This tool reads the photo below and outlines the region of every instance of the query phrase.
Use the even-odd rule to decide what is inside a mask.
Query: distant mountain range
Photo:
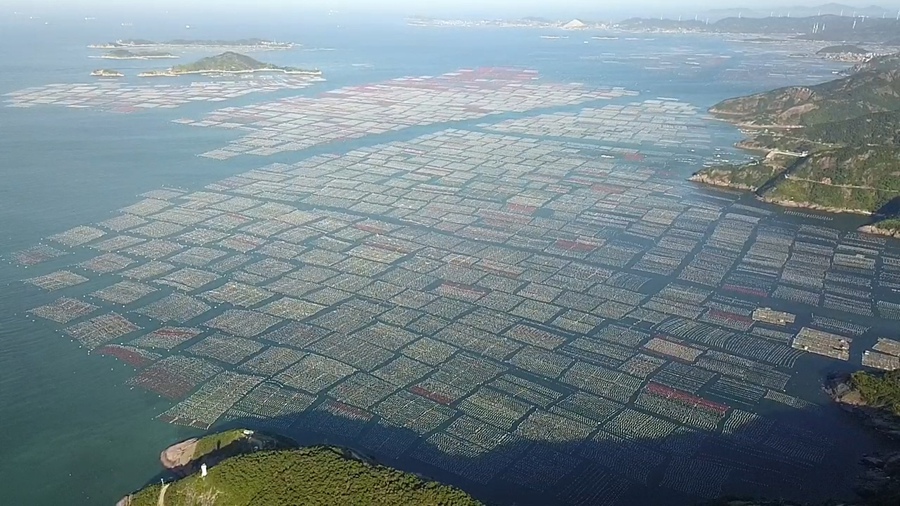
[[[633,18],[622,21],[614,26],[623,30],[704,32],[719,33],[739,33],[778,36],[788,36],[811,40],[832,41],[851,41],[863,43],[883,43],[897,40],[900,33],[900,21],[895,18],[867,18],[828,14],[819,16],[803,17],[767,17],[763,18],[743,17],[729,17],[713,22],[697,19],[684,20]]]
[[[740,17],[757,18],[782,16],[801,17],[810,17],[823,15],[864,16],[873,18],[888,17],[895,18],[897,11],[876,5],[864,7],[857,7],[836,3],[829,3],[818,6],[786,6],[775,9],[768,9],[751,7],[739,8],[712,9],[703,13],[704,21],[707,16],[712,21],[730,17]]]

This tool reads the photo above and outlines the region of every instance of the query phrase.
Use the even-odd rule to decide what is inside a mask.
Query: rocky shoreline
[[[808,209],[813,210],[837,214],[852,214],[870,216],[873,214],[869,211],[857,209],[839,208],[824,206],[807,202],[788,201],[764,197],[760,197],[760,200],[783,207]]]
[[[719,179],[713,178],[707,175],[699,173],[696,173],[689,178],[688,181],[696,182],[718,187],[735,189],[745,191],[754,191],[757,189],[748,185],[738,184],[734,184],[730,182]]]
[[[837,214],[851,214],[869,216],[873,214],[869,211],[858,209],[839,208],[824,206],[808,202],[800,202],[783,200],[757,195],[757,200],[787,208],[806,209]],[[721,188],[727,188],[750,192],[756,192],[758,188],[743,184],[737,184],[700,173],[696,173],[687,180]],[[861,232],[883,235],[900,238],[900,231],[894,232],[877,228],[871,225],[859,228]]]
[[[900,229],[895,230],[879,228],[877,225],[866,225],[858,228],[858,231],[863,233],[875,235],[878,235],[900,239]]]
[[[281,73],[287,75],[299,75],[313,77],[322,77],[322,71],[318,70],[298,70],[272,69],[253,69],[251,70],[237,70],[233,71],[225,70],[208,70],[186,71],[173,71],[169,70],[163,71],[150,71],[138,73],[138,77],[176,77],[188,75],[199,75],[214,74],[235,75],[261,73]]]
[[[900,452],[895,451],[865,456],[860,463],[864,466],[864,471],[857,481],[856,493],[863,499],[859,506],[875,506],[900,504]],[[859,418],[866,425],[880,434],[895,440],[900,440],[900,419],[886,409],[870,407],[857,389],[855,389],[850,376],[837,376],[828,379],[824,388],[826,393],[843,409]]]
[[[867,425],[881,434],[900,441],[900,417],[895,416],[887,410],[882,408],[875,408],[868,405],[861,395],[859,391],[855,389],[849,376],[838,376],[829,378],[825,386],[825,391],[842,409],[853,414],[858,417]]]

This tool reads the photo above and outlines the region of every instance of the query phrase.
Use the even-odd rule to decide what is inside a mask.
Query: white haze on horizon
[[[536,16],[562,20],[576,18],[591,20],[618,20],[630,17],[670,17],[700,15],[713,9],[744,8],[759,13],[769,11],[782,16],[790,14],[791,9],[837,3],[848,6],[847,16],[852,9],[878,5],[890,11],[900,9],[900,0],[847,0],[832,2],[825,0],[706,0],[684,1],[660,0],[383,0],[190,0],[136,0],[129,2],[118,0],[0,0],[0,18],[33,14],[58,17],[65,16],[99,16],[104,15],[165,17],[185,15],[204,16],[217,20],[238,19],[244,16],[258,20],[275,16],[292,16],[355,15],[396,18],[415,15],[469,18],[508,18]]]

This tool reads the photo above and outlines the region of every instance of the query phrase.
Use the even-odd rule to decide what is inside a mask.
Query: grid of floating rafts
[[[413,139],[259,168],[194,191],[155,190],[111,220],[61,233],[12,258],[29,268],[26,282],[47,299],[28,314],[48,321],[81,345],[139,369],[128,384],[175,401],[162,420],[203,428],[228,420],[290,433],[315,433],[361,447],[383,458],[409,457],[476,483],[511,482],[527,487],[544,500],[580,504],[614,504],[634,486],[652,485],[693,496],[711,497],[749,483],[783,483],[782,477],[818,476],[831,445],[827,439],[756,413],[776,402],[784,409],[808,410],[813,406],[790,388],[797,364],[834,359],[896,369],[900,348],[885,319],[900,320],[900,253],[896,244],[738,203],[734,194],[701,192],[654,169],[661,156],[625,149],[462,130],[447,130]],[[694,126],[693,109],[666,100],[568,118],[560,135],[576,135],[586,119],[646,144],[648,135],[703,146],[708,134]],[[351,109],[376,93],[397,100],[418,97],[409,114],[430,115],[423,90],[429,85],[446,94],[468,82],[479,101],[509,100],[511,73],[499,72],[500,83],[463,74],[332,93],[322,114]],[[550,99],[571,104],[595,95],[582,89],[530,83],[530,78],[517,82],[525,100],[547,91]],[[292,122],[292,113],[274,106],[232,112],[247,122],[250,114]],[[535,122],[558,129],[555,116]],[[662,117],[675,129],[656,128]]]
[[[323,79],[318,77],[293,75],[232,79],[219,79],[212,81],[197,81],[189,84],[134,85],[117,82],[104,82],[73,84],[55,84],[28,88],[3,95],[7,107],[25,108],[51,105],[72,108],[96,108],[122,113],[128,113],[145,110],[177,108],[186,104],[200,101],[216,103],[245,96],[253,93],[303,89]]]
[[[202,155],[216,159],[226,159],[243,154],[266,155],[301,150],[318,145],[389,132],[416,125],[429,125],[452,121],[478,119],[501,113],[521,112],[544,107],[574,105],[602,99],[612,99],[636,94],[621,88],[598,90],[575,84],[560,84],[536,81],[539,75],[532,70],[480,68],[463,70],[438,76],[400,78],[373,85],[349,87],[331,91],[314,98],[290,98],[268,103],[223,109],[210,114],[201,121],[181,120],[177,122],[197,126],[249,130],[248,134],[225,147]],[[661,108],[661,112],[682,112]]]

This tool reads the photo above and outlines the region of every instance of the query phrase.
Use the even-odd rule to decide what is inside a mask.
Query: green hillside
[[[860,71],[843,78],[810,87],[788,87],[754,95],[727,100],[716,105],[709,111],[713,114],[728,120],[753,125],[804,126],[841,121],[875,113],[900,110],[900,60],[890,68],[876,67],[872,69],[865,67]]]
[[[280,71],[297,71],[301,70],[288,67],[280,67],[273,64],[260,62],[251,57],[234,52],[229,51],[218,55],[203,58],[191,64],[179,65],[172,67],[172,71],[176,73],[197,72],[243,72],[267,70]]]
[[[162,495],[160,485],[154,485],[141,490],[130,498],[130,506],[191,506],[203,504],[213,504],[217,506],[247,506],[251,505],[284,506],[308,505],[363,506],[439,505],[448,506],[477,506],[481,504],[459,489],[433,482],[426,481],[416,476],[389,468],[365,463],[345,456],[343,450],[326,447],[312,447],[301,449],[254,453],[230,458],[209,469],[207,477],[195,474],[167,485]]]
[[[709,110],[713,115],[741,126],[753,135],[738,146],[769,154],[764,160],[740,166],[713,166],[702,169],[692,179],[700,182],[755,191],[765,200],[788,206],[810,207],[833,211],[876,213],[900,195],[900,54],[875,58],[854,68],[848,76],[814,86],[782,88],[763,93],[723,101]]]
[[[851,376],[852,385],[860,394],[868,406],[887,410],[900,417],[900,370],[878,374],[874,374],[860,371]]]

